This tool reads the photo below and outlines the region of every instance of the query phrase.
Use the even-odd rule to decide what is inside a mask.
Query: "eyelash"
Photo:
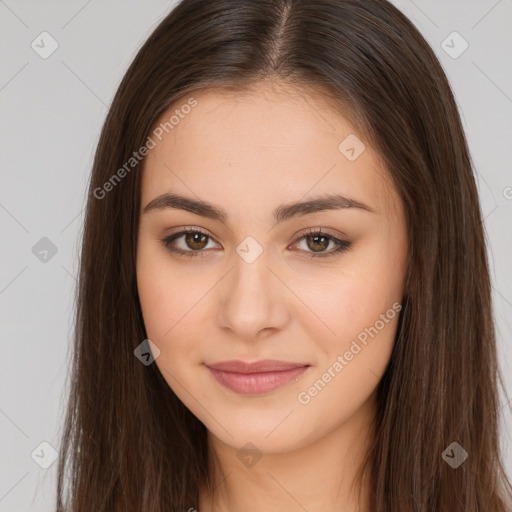
[[[324,232],[320,229],[311,228],[296,239],[293,243],[294,244],[308,236],[315,235],[319,235],[325,237],[339,245],[337,248],[328,252],[323,252],[317,253],[306,251],[312,258],[326,258],[345,251],[351,247],[352,243],[344,240],[341,240]],[[174,248],[170,245],[174,240],[186,234],[201,234],[212,240],[214,239],[205,232],[196,228],[192,229],[188,228],[161,240],[168,251],[188,257],[201,257],[206,250],[188,250],[186,251]]]

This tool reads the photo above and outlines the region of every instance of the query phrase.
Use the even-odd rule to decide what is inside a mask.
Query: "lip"
[[[253,362],[248,362],[237,360],[230,360],[206,365],[212,375],[219,383],[237,393],[242,394],[260,394],[272,391],[282,386],[295,379],[305,371],[310,365],[302,363],[297,363],[274,360],[264,360]]]

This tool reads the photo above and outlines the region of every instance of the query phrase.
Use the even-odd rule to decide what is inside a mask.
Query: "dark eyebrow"
[[[293,217],[301,216],[325,210],[334,210],[346,208],[359,208],[374,213],[373,209],[361,202],[341,195],[325,195],[303,202],[295,202],[281,205],[273,211],[273,222],[279,223],[287,220]],[[207,202],[186,197],[171,193],[165,193],[151,200],[144,208],[143,213],[170,208],[185,210],[200,216],[206,217],[226,223],[228,219],[228,215],[226,211],[219,207]]]

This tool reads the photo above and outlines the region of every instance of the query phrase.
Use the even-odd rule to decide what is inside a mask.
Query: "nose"
[[[237,255],[234,256],[234,266],[224,279],[219,288],[220,297],[216,302],[219,308],[218,313],[218,324],[222,329],[230,331],[237,339],[249,341],[268,336],[273,331],[283,329],[289,321],[290,315],[289,304],[291,293],[273,268],[264,251],[255,261],[249,263]]]

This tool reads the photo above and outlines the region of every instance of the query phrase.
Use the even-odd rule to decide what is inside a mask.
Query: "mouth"
[[[279,388],[296,379],[307,370],[310,365],[302,363],[296,363],[273,360],[264,360],[251,363],[237,360],[232,360],[213,364],[206,365],[214,378],[223,386],[237,393],[251,395],[267,393]]]

